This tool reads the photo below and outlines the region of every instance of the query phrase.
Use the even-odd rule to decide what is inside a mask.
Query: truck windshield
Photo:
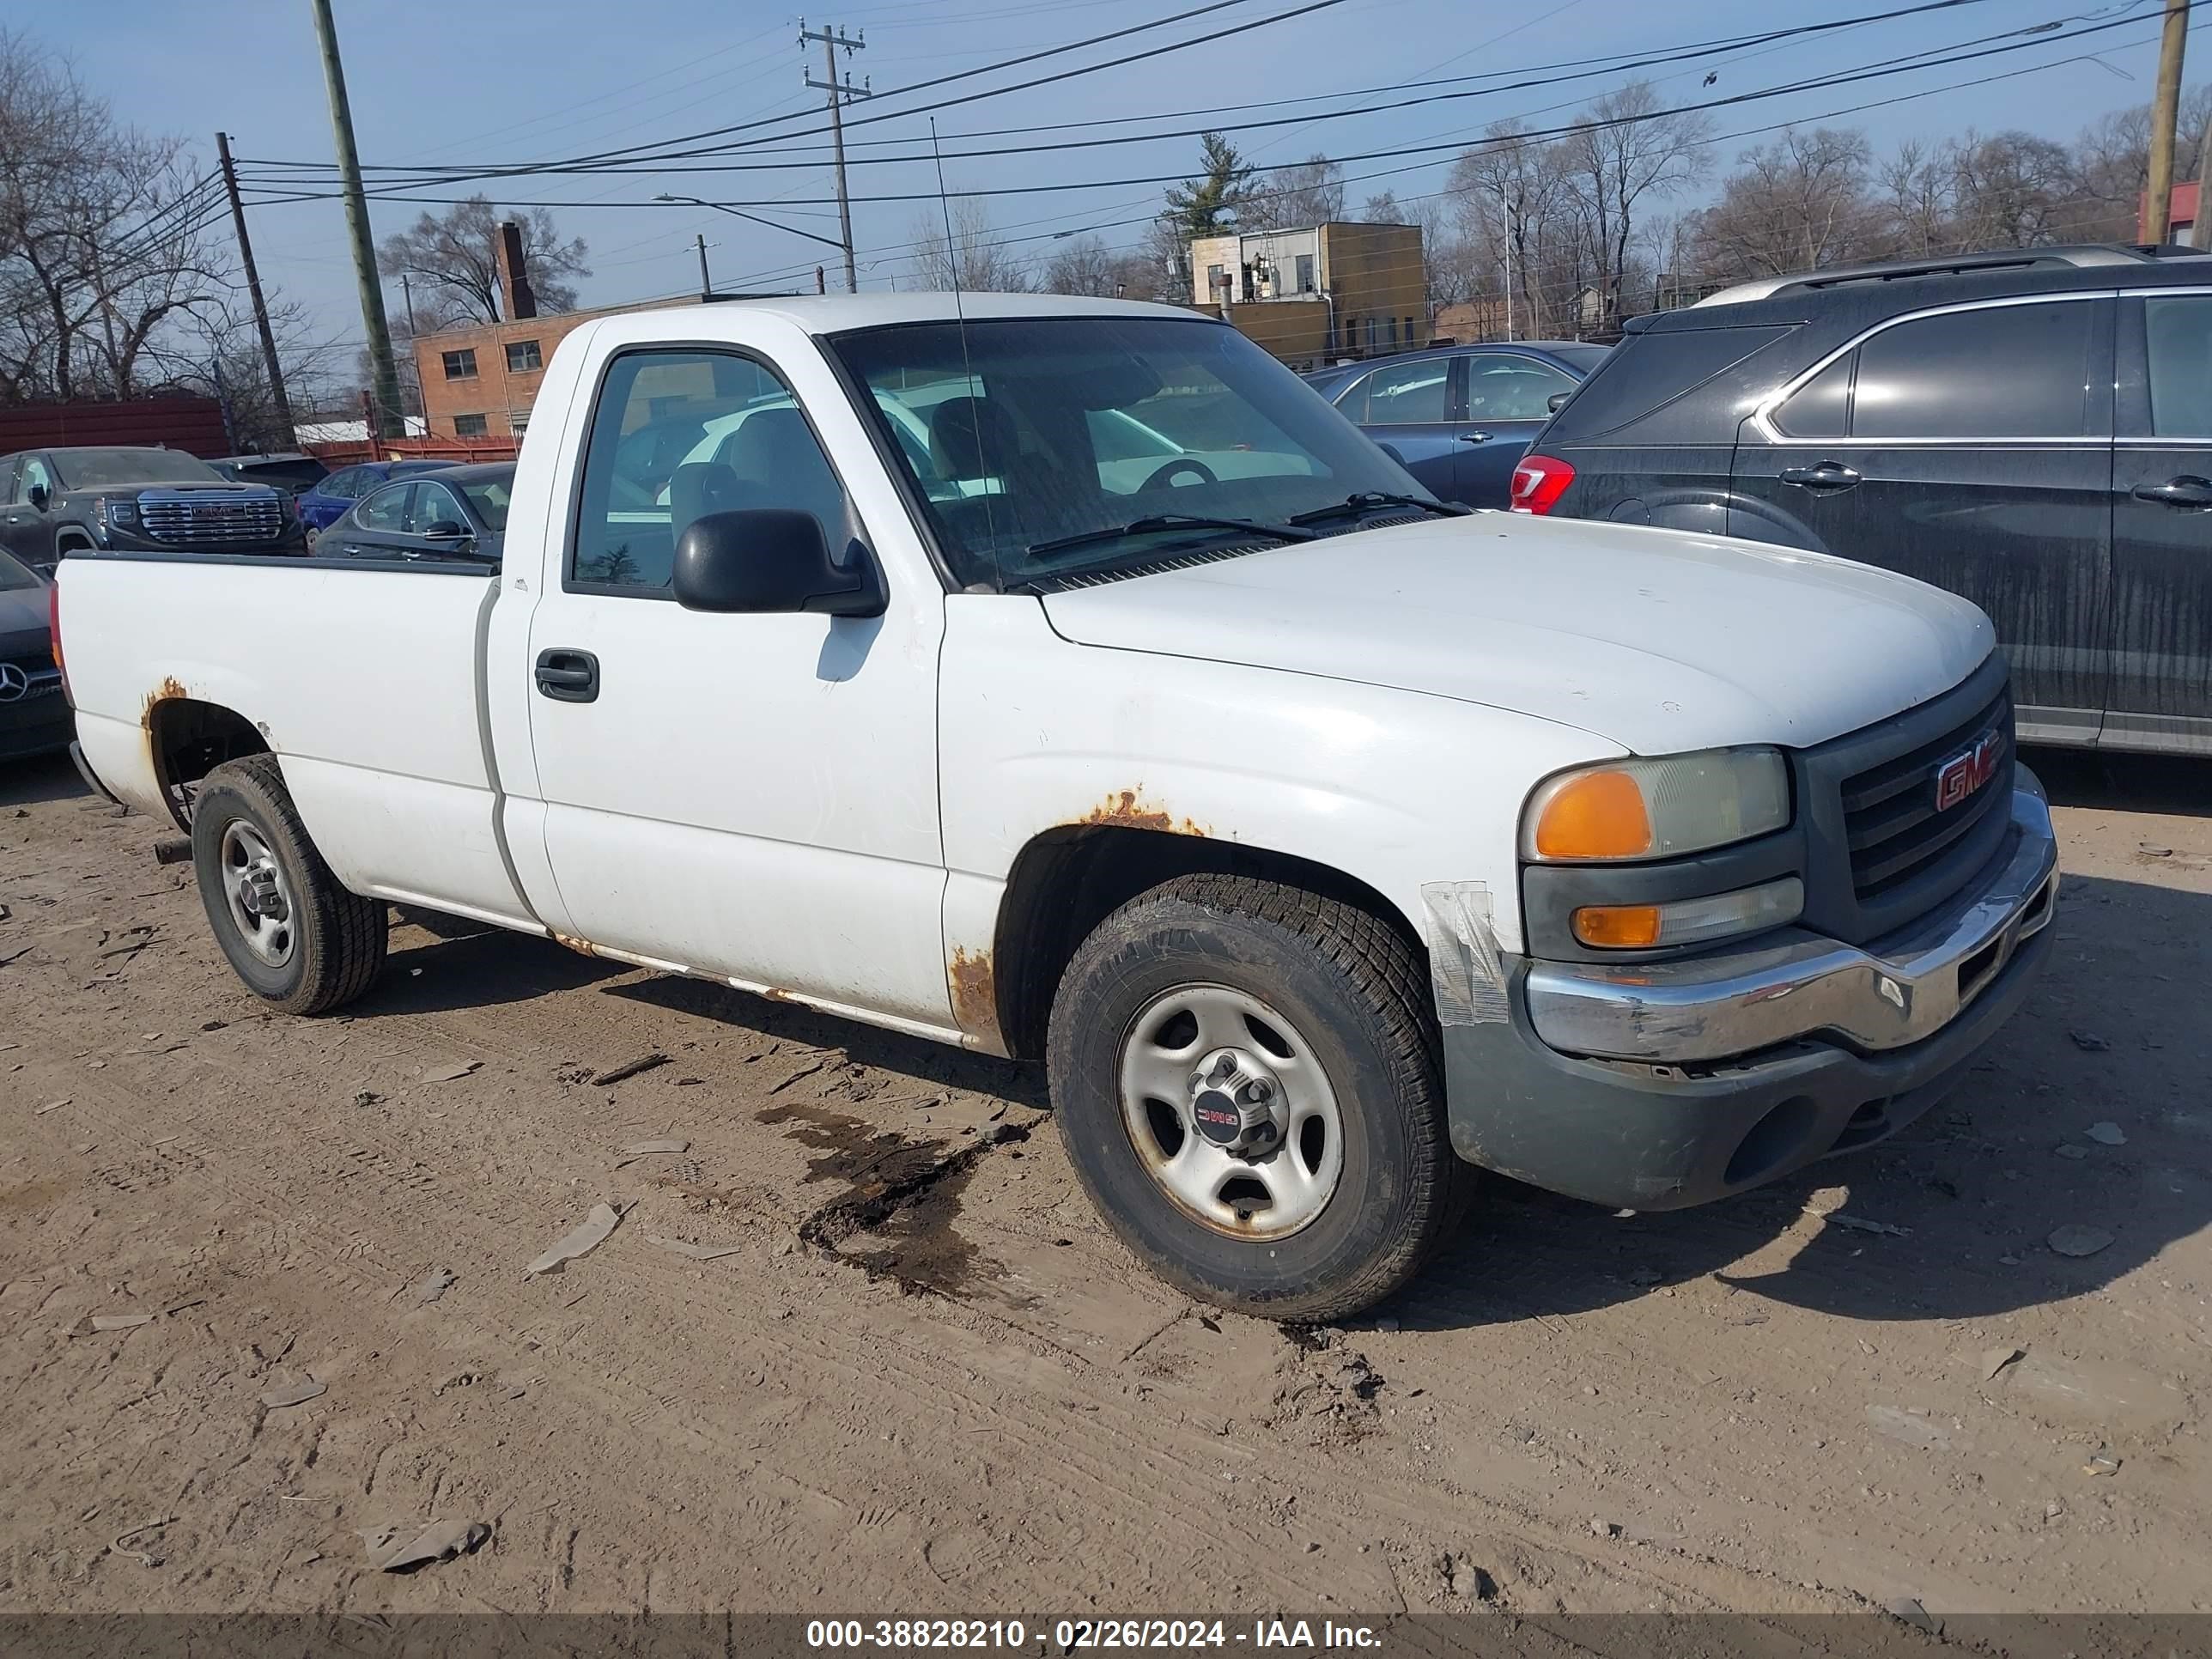
[[[1291,374],[1234,330],[1205,319],[1097,317],[892,325],[835,337],[830,345],[872,396],[865,400],[921,497],[957,583],[993,589],[1112,569],[1201,546],[1233,546],[1249,523],[1256,545],[1273,545],[1267,529],[1361,496],[1427,498],[1427,491]]]
[[[213,468],[183,452],[151,448],[102,447],[55,451],[52,458],[64,489],[77,490],[167,483],[222,483],[227,480]]]

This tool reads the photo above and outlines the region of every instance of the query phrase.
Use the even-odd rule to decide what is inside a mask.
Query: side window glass
[[[364,493],[363,487],[368,477],[361,468],[350,468],[341,471],[327,482],[324,487],[325,493],[341,499],[356,500]]]
[[[446,487],[441,484],[422,483],[415,486],[413,501],[408,510],[405,523],[408,533],[419,535],[426,532],[431,525],[441,522],[467,525],[467,518]]]
[[[1467,373],[1468,419],[1479,422],[1485,420],[1544,420],[1550,415],[1549,400],[1557,392],[1571,390],[1579,383],[1564,371],[1534,359],[1504,354],[1470,356]]]
[[[2108,406],[2110,374],[2094,374],[2088,357],[2096,332],[2094,301],[2077,301],[2002,306],[1917,318],[1875,334],[1860,347],[1850,435],[1857,440],[1929,439],[2067,438],[2100,433],[2106,428],[2091,416],[2092,383],[2102,378]]]
[[[21,470],[21,463],[12,458],[0,462],[0,506],[11,505],[22,499],[15,489]]]
[[[355,511],[356,522],[364,530],[396,533],[403,532],[405,526],[408,500],[414,487],[405,483],[389,484],[369,495]]]
[[[32,489],[44,489],[50,495],[55,492],[50,470],[40,458],[30,457],[23,464],[21,488],[21,498],[28,502]]]
[[[1804,438],[1841,438],[1848,434],[1852,385],[1858,354],[1855,351],[1845,353],[1794,394],[1774,412],[1773,423],[1788,436]]]
[[[2188,295],[2148,299],[2144,302],[2152,434],[2162,438],[2212,440],[2212,296]]]
[[[1449,360],[1440,356],[1377,370],[1368,378],[1364,389],[1364,413],[1352,416],[1368,424],[1404,424],[1442,422],[1448,418]],[[1364,395],[1355,392],[1355,400]]]
[[[772,371],[748,358],[726,352],[669,350],[627,352],[612,360],[599,394],[585,458],[576,539],[569,555],[569,580],[635,592],[665,592],[670,586],[676,541],[693,520],[711,513],[769,507],[808,511],[820,521],[831,550],[842,549],[851,519],[844,492],[788,386]]]

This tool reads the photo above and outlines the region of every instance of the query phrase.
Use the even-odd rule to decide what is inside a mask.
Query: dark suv
[[[1724,534],[1837,555],[1923,579],[1972,599],[1991,617],[2011,664],[2022,740],[2212,754],[2212,259],[2183,248],[2031,249],[1924,264],[1837,269],[1735,289],[1693,307],[1636,320],[1625,341],[1540,431],[1514,478],[1516,509]]]

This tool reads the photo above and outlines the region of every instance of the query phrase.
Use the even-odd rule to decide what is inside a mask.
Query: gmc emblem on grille
[[[1971,748],[1942,763],[1936,774],[1936,809],[1940,812],[1956,806],[1979,791],[1996,774],[2005,753],[2005,737],[2002,730],[1991,730],[1982,736]]]

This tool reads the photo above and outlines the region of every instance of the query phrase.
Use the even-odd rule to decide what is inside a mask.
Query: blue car
[[[1537,341],[1443,346],[1316,370],[1304,378],[1439,498],[1477,507],[1507,507],[1513,471],[1554,406],[1593,372],[1613,348],[1584,343]]]
[[[447,460],[399,459],[362,463],[336,470],[297,498],[298,514],[311,548],[321,532],[362,497],[389,480],[456,465]]]

